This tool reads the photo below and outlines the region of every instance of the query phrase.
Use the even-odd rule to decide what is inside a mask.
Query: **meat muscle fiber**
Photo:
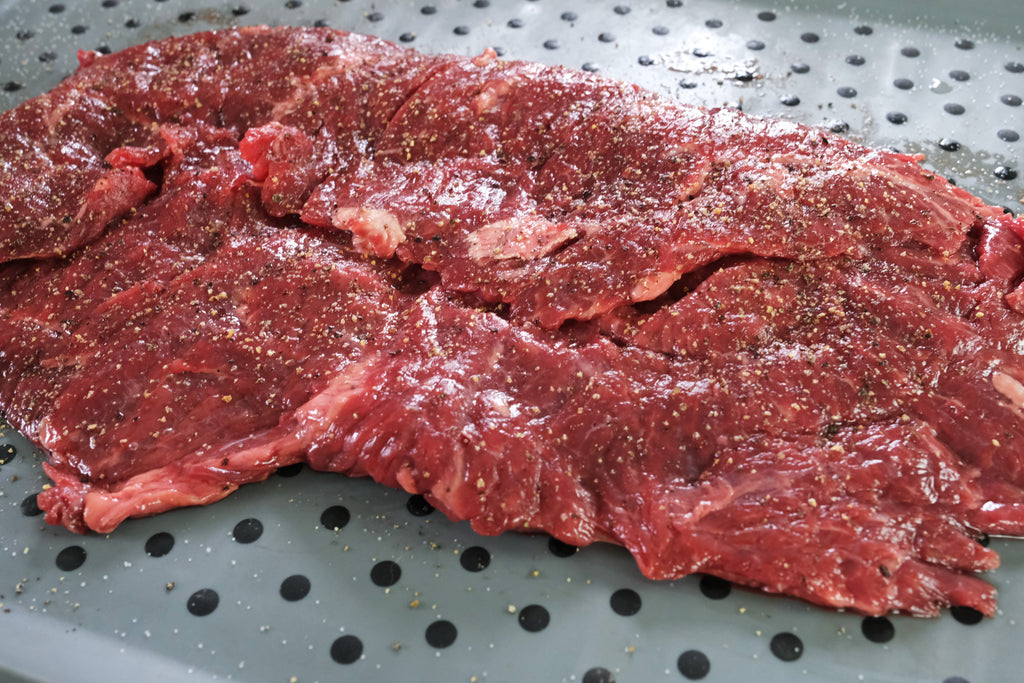
[[[247,28],[163,40],[107,56],[84,52],[76,75],[0,117],[0,403],[9,422],[46,450],[52,486],[37,497],[49,521],[79,531],[109,532],[127,518],[214,501],[293,462],[377,481],[417,493],[485,535],[514,530],[546,532],[576,546],[604,540],[628,547],[647,576],[667,579],[701,571],[753,587],[873,615],[897,610],[928,616],[951,604],[994,614],[996,592],[975,573],[998,566],[997,555],[977,541],[985,534],[1024,535],[1024,223],[952,186],[907,155],[872,150],[802,125],[685,106],[628,85],[567,69],[499,59],[420,55],[379,40],[325,29]]]

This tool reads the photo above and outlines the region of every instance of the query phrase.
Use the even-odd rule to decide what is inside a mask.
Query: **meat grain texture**
[[[485,535],[511,530],[546,532],[576,546],[604,540],[628,547],[647,576],[666,579],[701,571],[753,587],[874,615],[896,610],[929,617],[951,603],[994,614],[996,592],[975,573],[997,566],[998,556],[978,542],[983,533],[1024,535],[1024,224],[924,170],[913,156],[872,150],[809,127],[678,104],[631,86],[567,69],[496,59],[421,55],[376,39],[329,30],[248,28],[165,40],[106,56],[82,52],[80,70],[54,90],[0,116],[0,405],[11,423],[46,450],[52,486],[37,497],[50,523],[107,533],[127,518],[214,501],[293,462],[377,481],[417,493]]]

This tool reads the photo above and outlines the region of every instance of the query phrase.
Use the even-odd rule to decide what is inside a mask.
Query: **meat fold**
[[[474,59],[416,54],[376,39],[331,30],[256,27],[168,39],[107,56],[83,52],[81,69],[59,87],[0,116],[0,406],[11,423],[46,450],[52,486],[38,496],[49,522],[105,534],[129,518],[213,501],[295,462],[416,492],[481,533],[544,532],[578,546],[600,541],[628,547],[645,575],[666,580],[702,571],[760,589],[873,615],[898,610],[926,617],[955,604],[994,614],[996,591],[976,574],[998,566],[998,556],[979,542],[985,534],[1024,535],[1024,223],[964,192],[907,155],[871,150],[811,127],[686,106],[591,74],[482,55]]]

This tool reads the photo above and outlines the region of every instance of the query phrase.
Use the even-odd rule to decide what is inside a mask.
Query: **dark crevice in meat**
[[[973,574],[997,566],[998,556],[975,540],[985,533],[1024,535],[1024,224],[922,169],[914,156],[874,151],[796,124],[683,106],[625,84],[560,68],[496,59],[422,56],[376,39],[326,30],[255,27],[177,38],[103,57],[86,52],[77,75],[0,119],[0,410],[49,454],[45,468],[56,484],[37,497],[50,522],[107,533],[127,518],[213,501],[293,463],[374,480],[415,493],[484,534],[541,530],[575,546],[603,540],[627,546],[646,575],[666,580],[697,572],[835,607],[931,616],[950,603],[994,614],[995,590]],[[76,144],[95,131],[100,143]]]

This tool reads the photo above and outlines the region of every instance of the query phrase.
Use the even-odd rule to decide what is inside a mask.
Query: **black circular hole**
[[[776,20],[776,14],[771,11],[762,11],[757,14],[758,19],[762,21],[769,22]]]
[[[964,106],[958,103],[946,103],[943,108],[947,113],[954,115],[962,115],[966,110]]]
[[[806,32],[801,34],[800,38],[803,42],[811,44],[816,43],[820,41],[820,36],[813,32]]]
[[[614,34],[607,32],[603,32],[598,35],[598,39],[600,42],[609,43],[613,42],[617,39]]]
[[[599,71],[600,67],[596,64],[591,62],[586,62],[581,65],[581,69],[585,71],[593,73]]]
[[[538,632],[543,630],[550,624],[550,615],[546,608],[540,605],[532,604],[525,607],[519,612],[518,621],[521,627],[528,632]]]
[[[283,580],[280,587],[280,594],[283,599],[293,602],[303,599],[309,594],[311,587],[310,581],[305,575],[297,574],[288,577]]]
[[[394,585],[400,580],[402,572],[400,567],[396,562],[389,560],[384,560],[376,564],[371,570],[370,576],[373,583],[378,586],[383,587],[389,587]]]
[[[869,616],[862,620],[861,630],[864,636],[870,641],[877,643],[885,643],[891,641],[895,634],[894,626],[888,618],[883,616]]]
[[[705,22],[705,26],[709,28],[715,29],[723,27],[723,21],[718,19],[710,19]]]
[[[1011,73],[1024,73],[1024,63],[1018,62],[1009,62],[1004,65],[1004,68]]]
[[[180,23],[187,23],[195,19],[195,13],[190,11],[180,13],[177,18]]]
[[[460,563],[463,568],[471,572],[479,572],[485,569],[489,566],[491,559],[489,551],[480,546],[473,546],[464,550],[460,555]]]
[[[746,43],[746,47],[751,50],[759,51],[765,49],[765,43],[760,40],[752,39],[754,40],[750,40]]]
[[[372,11],[366,15],[367,20],[374,23],[382,21],[384,17],[383,13],[376,11]]]
[[[464,25],[459,25],[454,28],[453,31],[456,35],[468,35],[470,31],[469,27]]]
[[[81,25],[76,25],[71,27],[71,33],[76,35],[80,35],[85,33],[88,29],[88,27]]]
[[[435,648],[442,649],[451,646],[455,641],[457,637],[457,629],[452,622],[445,620],[438,620],[430,624],[425,631],[425,638],[428,644]]]
[[[565,543],[560,540],[553,537],[550,537],[548,541],[548,548],[551,553],[557,557],[564,558],[570,557],[578,552],[579,548],[573,545]]]
[[[473,6],[476,8],[486,8],[490,6],[490,0],[474,0]]]
[[[34,37],[35,33],[31,30],[19,30],[15,35],[17,40],[21,41],[25,41],[30,39]]]
[[[854,88],[849,86],[842,86],[837,89],[838,95],[844,98],[851,98],[856,97],[858,91]]]
[[[796,106],[800,104],[800,100],[799,97],[793,94],[786,94],[781,96],[779,100],[783,105],[788,106]]]
[[[20,506],[21,511],[24,516],[31,517],[40,515],[43,511],[38,504],[38,493],[32,493],[24,498],[21,503]]]
[[[888,112],[886,115],[886,119],[890,122],[896,125],[901,125],[905,123],[908,119],[907,115],[901,112]]]
[[[1000,97],[1000,101],[1004,104],[1010,106],[1019,106],[1023,103],[1021,97],[1013,94],[1005,94]]]
[[[162,557],[170,553],[174,546],[175,542],[173,535],[167,532],[158,532],[147,539],[144,548],[147,555],[151,557]]]
[[[866,64],[866,59],[860,55],[853,54],[849,55],[845,58],[846,63],[856,66],[860,66]]]
[[[827,124],[828,129],[833,133],[841,134],[849,131],[850,127],[848,123],[844,121],[840,120],[834,120]]]
[[[195,592],[188,598],[186,607],[189,612],[196,616],[205,616],[211,614],[217,607],[219,603],[219,595],[214,589],[204,588]]]
[[[615,613],[621,616],[632,616],[638,613],[642,606],[642,601],[641,597],[635,590],[624,588],[616,591],[611,595],[610,602],[610,606]]]
[[[637,58],[638,63],[642,66],[649,66],[654,64],[654,60],[651,56],[647,55],[642,55]]]
[[[699,585],[700,590],[703,595],[709,599],[718,600],[726,598],[731,592],[732,586],[730,582],[715,576],[709,575],[702,575]]]
[[[288,0],[284,3],[284,7],[288,9],[295,9],[300,8],[302,4],[301,0]]]
[[[111,54],[111,49],[107,46],[105,45],[101,45],[96,48],[96,51],[100,53],[105,55],[107,54]]]
[[[950,78],[956,81],[962,82],[970,80],[970,75],[967,71],[961,70],[951,70],[949,73]]]
[[[1008,181],[1016,179],[1018,174],[1016,170],[1007,166],[998,166],[993,170],[994,175],[999,179]]]
[[[403,32],[399,37],[400,42],[413,42],[415,39],[415,34],[410,32]]]
[[[973,608],[965,606],[954,606],[949,610],[956,621],[966,625],[975,625],[979,623],[983,620],[984,616],[981,612]]]
[[[295,463],[281,467],[276,470],[276,474],[281,477],[288,478],[294,477],[300,474],[304,468],[304,464],[300,462],[301,463]]]
[[[237,523],[233,529],[232,536],[237,543],[247,544],[254,542],[260,538],[263,532],[263,525],[257,518],[246,518]]]
[[[898,78],[893,81],[893,85],[897,88],[903,90],[908,90],[913,88],[914,84],[910,79],[904,78]]]
[[[950,151],[950,152],[959,150],[961,146],[959,142],[953,139],[949,138],[943,138],[938,141],[938,146],[945,151]]]
[[[421,8],[420,12],[424,15],[434,15],[437,11],[436,7],[431,5],[426,5]]]
[[[3,90],[6,92],[15,92],[21,90],[24,86],[23,84],[13,81],[7,81],[3,86]]]
[[[100,5],[104,8],[112,8],[118,6],[118,0],[104,0]]]
[[[942,683],[971,683],[968,680],[960,676],[951,676],[943,679]]]
[[[790,68],[792,72],[799,74],[804,74],[809,73],[810,69],[809,65],[805,63],[796,63],[792,64]]]
[[[770,644],[770,650],[778,659],[788,662],[798,660],[803,653],[803,644],[801,639],[793,633],[785,632],[781,632],[772,637]]]
[[[578,19],[578,15],[575,12],[569,11],[561,13],[560,17],[563,21],[570,22],[576,21]]]
[[[61,13],[65,10],[65,6],[62,4],[54,4],[49,6],[48,10],[50,13],[57,14]]]
[[[915,47],[905,47],[900,50],[900,54],[906,57],[911,58],[915,58],[920,56],[920,50]]]
[[[247,7],[242,5],[234,7],[231,11],[232,15],[237,16],[242,16],[249,13],[250,9]]]
[[[524,27],[524,21],[519,18],[511,18],[507,23],[507,27],[516,29]]]
[[[64,547],[58,554],[56,558],[56,566],[63,571],[74,571],[83,565],[87,556],[86,550],[83,547],[76,545]]]
[[[12,461],[16,457],[18,452],[16,448],[13,444],[3,444],[0,448],[0,465],[6,464]]]
[[[972,40],[964,38],[956,40],[954,44],[956,48],[963,50],[970,50],[974,48],[975,44]]]
[[[614,675],[608,669],[601,667],[593,667],[585,672],[582,678],[582,683],[616,683]]]
[[[854,32],[858,35],[866,36],[873,34],[873,28],[868,25],[860,25],[854,28]]]
[[[553,39],[545,40],[542,46],[546,49],[551,50],[555,50],[559,48],[559,44],[557,40]]]
[[[670,30],[668,27],[661,25],[657,25],[652,28],[652,33],[659,36],[664,36],[669,34]]]
[[[139,21],[133,18],[129,18],[125,23],[126,28],[137,28],[141,25]]]
[[[682,7],[682,0],[666,0],[666,5],[671,8],[677,8]]]
[[[689,650],[681,653],[677,660],[677,668],[684,677],[690,680],[699,680],[705,678],[710,671],[710,662],[707,656],[702,652],[698,650]]]
[[[679,86],[684,89],[693,89],[699,86],[697,82],[686,79],[679,80]]]
[[[1002,140],[1008,142],[1015,142],[1019,140],[1020,136],[1016,131],[1008,129],[1000,129],[997,133],[997,137]]]
[[[406,506],[408,511],[415,516],[426,516],[432,513],[435,509],[422,495],[414,494],[407,501]]]
[[[345,527],[349,522],[351,518],[350,511],[344,506],[340,505],[337,505],[326,508],[322,513],[320,517],[320,523],[325,529],[337,531]]]
[[[338,638],[332,643],[330,650],[330,655],[333,660],[340,664],[351,664],[360,659],[363,651],[363,646],[362,642],[358,637],[351,635],[346,635]]]
[[[628,14],[631,10],[630,6],[622,5],[616,5],[613,9],[614,12],[619,15],[624,15]]]
[[[700,58],[704,58],[710,56],[711,54],[710,50],[703,48],[698,48],[691,49],[691,54],[696,57]]]

